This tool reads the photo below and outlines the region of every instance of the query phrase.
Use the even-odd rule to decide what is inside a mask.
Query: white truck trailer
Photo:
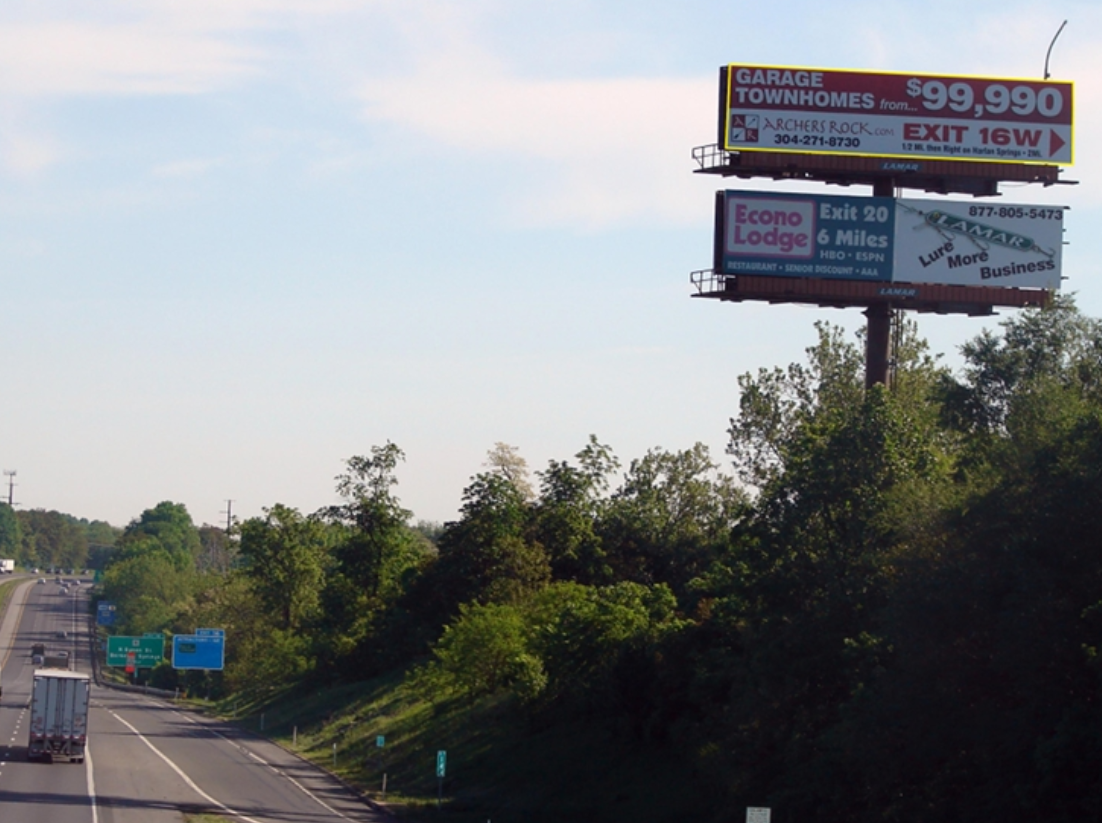
[[[14,566],[15,562],[14,559],[6,559],[0,558],[0,573],[14,574]]]
[[[27,754],[28,760],[40,760],[51,762],[58,757],[66,757],[70,762],[83,763],[85,752],[91,683],[88,674],[58,669],[39,669],[33,675],[30,724]]]

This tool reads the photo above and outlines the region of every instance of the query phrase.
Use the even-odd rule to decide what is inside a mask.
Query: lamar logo
[[[729,132],[729,143],[758,143],[760,139],[760,119],[758,115],[732,114]]]

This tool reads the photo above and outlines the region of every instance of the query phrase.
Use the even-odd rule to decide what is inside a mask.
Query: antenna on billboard
[[[1068,20],[1064,20],[1051,41],[1046,54],[1044,69],[1044,80],[1048,80],[1050,78],[1049,63],[1052,51],[1056,41],[1067,24]]]

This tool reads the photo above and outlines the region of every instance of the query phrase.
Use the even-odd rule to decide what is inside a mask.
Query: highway
[[[87,755],[83,765],[61,761],[50,764],[26,762],[27,721],[32,672],[30,645],[43,641],[49,649],[66,648],[80,671],[91,672],[86,611],[87,587],[73,588],[74,594],[64,594],[51,578],[44,586],[31,581],[19,587],[0,625],[0,660],[4,693],[0,699],[0,818],[25,823],[181,823],[184,813],[204,812],[250,823],[335,823],[340,820],[373,823],[390,819],[369,807],[329,775],[271,743],[195,713],[179,710],[169,701],[93,686]]]

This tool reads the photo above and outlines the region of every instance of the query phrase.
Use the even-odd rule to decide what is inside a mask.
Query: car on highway
[[[59,639],[67,639],[68,635],[66,630],[58,630],[54,635]]]
[[[42,585],[46,584],[46,582],[45,578],[39,578],[37,582],[37,584]]]

